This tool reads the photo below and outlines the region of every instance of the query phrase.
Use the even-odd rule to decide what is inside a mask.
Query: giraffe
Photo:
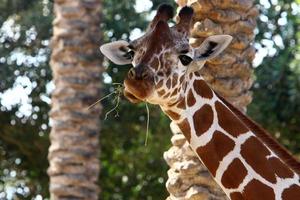
[[[167,21],[173,17],[173,8],[165,3],[159,7],[156,15],[143,36],[131,42],[117,41],[102,45],[100,49],[103,54],[113,62],[119,65],[133,64],[124,81],[124,96],[133,103],[138,103],[143,101],[160,106],[163,111],[179,128],[183,133],[191,147],[229,198],[233,200],[293,200],[300,199],[300,164],[262,128],[209,87],[199,72],[206,62],[218,56],[222,56],[222,52],[230,44],[232,37],[228,35],[216,35],[210,36],[197,48],[191,47],[189,43],[189,33],[193,15],[193,9],[187,6],[182,8],[179,13],[179,22],[170,28]]]

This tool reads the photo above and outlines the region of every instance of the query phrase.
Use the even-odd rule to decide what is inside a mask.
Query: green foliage
[[[48,132],[49,134],[48,121],[49,104],[41,100],[40,96],[46,93],[46,85],[51,79],[51,72],[49,69],[48,63],[50,52],[48,45],[52,27],[51,25],[52,19],[52,3],[45,4],[41,1],[35,0],[24,1],[16,0],[2,0],[0,3],[0,26],[2,26],[0,33],[0,92],[6,92],[13,88],[20,87],[25,89],[30,95],[29,100],[30,104],[31,114],[25,116],[20,112],[21,102],[11,106],[4,106],[1,100],[0,125],[0,180],[4,180],[0,185],[0,199],[9,198],[2,191],[9,191],[22,199],[32,199],[33,196],[40,194],[47,196],[48,192],[47,184],[48,180],[46,172],[47,166],[47,150],[49,145]],[[26,84],[19,79],[26,80]]]

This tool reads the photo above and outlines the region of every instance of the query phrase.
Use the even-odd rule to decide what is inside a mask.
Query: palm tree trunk
[[[55,0],[54,8],[55,16],[53,23],[52,53],[50,65],[53,71],[53,80],[55,85],[55,89],[52,95],[52,106],[50,114],[52,127],[50,138],[51,143],[48,156],[49,163],[48,174],[50,178],[50,198],[53,200],[66,199],[82,199],[93,200],[98,199],[99,189],[97,183],[100,168],[99,163],[99,127],[100,129],[99,115],[101,108],[99,104],[89,111],[87,107],[94,102],[100,97],[101,75],[102,70],[100,54],[98,50],[101,38],[100,31],[100,22],[101,0]]]
[[[253,83],[253,72],[251,63],[255,55],[255,50],[252,45],[254,38],[254,30],[256,26],[256,18],[258,14],[258,10],[253,4],[254,1],[238,0],[225,0],[221,1],[217,0],[176,0],[180,7],[187,5],[192,6],[195,11],[194,24],[192,32],[192,44],[196,46],[200,44],[207,36],[218,34],[228,34],[233,36],[234,40],[227,50],[221,56],[207,63],[201,72],[205,79],[211,86],[214,90],[223,96],[241,110],[246,111],[246,106],[252,101],[252,96],[249,90]],[[168,172],[169,178],[167,182],[167,188],[170,193],[169,200],[213,200],[228,199],[216,183],[212,179],[210,175],[191,150],[184,137],[176,127],[171,125],[174,135],[171,140],[173,145],[164,155],[164,157],[170,167]]]

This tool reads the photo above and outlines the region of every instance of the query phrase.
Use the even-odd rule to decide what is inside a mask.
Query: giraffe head
[[[216,35],[208,37],[198,48],[192,48],[189,42],[189,35],[193,14],[193,9],[189,7],[182,8],[179,13],[179,23],[170,28],[167,21],[173,17],[173,9],[170,5],[163,4],[158,9],[156,16],[150,24],[145,34],[141,37],[131,42],[119,41],[105,44],[100,48],[102,53],[113,62],[119,65],[132,64],[133,66],[129,71],[124,82],[125,87],[124,94],[131,102],[136,103],[142,101],[146,101],[153,104],[166,105],[176,103],[184,94],[184,87],[188,81],[189,77],[203,66],[206,61],[215,57],[225,49],[231,41],[232,37],[228,35]]]

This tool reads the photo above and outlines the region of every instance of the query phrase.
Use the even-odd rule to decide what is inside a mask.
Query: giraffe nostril
[[[131,68],[128,73],[128,77],[131,79],[134,79],[136,75],[134,68]]]

